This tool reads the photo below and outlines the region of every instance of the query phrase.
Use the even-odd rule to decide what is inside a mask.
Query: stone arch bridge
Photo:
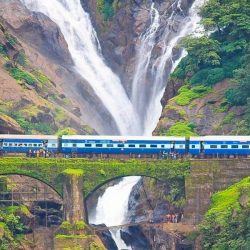
[[[42,181],[54,188],[58,193],[63,194],[63,180],[64,176],[63,172],[67,170],[69,174],[78,175],[76,169],[83,170],[83,190],[85,198],[94,190],[100,186],[113,179],[126,176],[146,176],[155,178],[164,181],[179,180],[184,181],[185,185],[186,204],[184,212],[184,217],[187,223],[196,224],[200,222],[210,203],[210,198],[213,192],[221,190],[245,177],[250,175],[250,159],[213,159],[191,160],[158,160],[134,159],[126,160],[104,159],[92,160],[88,159],[38,158],[0,158],[0,175],[13,174],[26,175]]]

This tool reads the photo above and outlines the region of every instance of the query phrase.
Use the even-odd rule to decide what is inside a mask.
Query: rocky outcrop
[[[224,101],[224,94],[231,84],[228,80],[217,83],[208,94],[204,95],[193,100],[188,105],[178,105],[173,97],[178,95],[177,91],[184,83],[180,80],[169,80],[170,91],[169,87],[165,92],[162,102],[164,107],[158,124],[153,134],[159,134],[163,131],[167,131],[170,127],[178,122],[185,122],[194,124],[196,133],[200,135],[219,134],[227,134],[236,133],[240,128],[240,122],[244,115],[245,107],[240,106],[236,107],[227,107]],[[172,92],[172,86],[174,86],[175,91]],[[232,122],[233,120],[239,122]]]
[[[16,121],[12,118],[2,113],[0,113],[0,129],[1,133],[6,134],[23,134],[24,132],[24,131]]]

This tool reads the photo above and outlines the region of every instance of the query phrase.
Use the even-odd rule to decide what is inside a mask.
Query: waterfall
[[[147,73],[149,65],[151,59],[152,51],[155,45],[155,41],[156,33],[160,25],[160,18],[159,13],[155,7],[154,8],[154,3],[152,3],[150,13],[150,18],[151,24],[144,34],[142,34],[139,38],[140,41],[138,45],[138,49],[136,61],[136,68],[132,84],[132,102],[134,107],[137,108],[137,113],[140,118],[139,120],[142,132],[144,129],[144,123],[143,119],[144,108],[141,104],[145,104],[147,100],[146,89],[142,87],[141,83],[145,83],[147,80]]]
[[[132,177],[125,177],[117,184],[113,186],[107,188],[102,196],[98,200],[95,216],[89,219],[90,224],[104,224],[107,226],[111,226],[120,225],[128,223],[127,218],[128,207],[129,197],[133,187],[135,186],[140,179],[137,175]],[[114,229],[116,230],[110,230],[112,236],[119,250],[122,249],[132,249],[124,243],[120,236],[120,230]]]
[[[137,123],[136,122],[133,107],[121,83],[119,78],[105,63],[101,53],[101,49],[99,43],[96,33],[92,25],[88,14],[82,8],[80,0],[20,0],[26,7],[32,11],[42,13],[47,16],[58,25],[68,45],[68,48],[75,65],[75,69],[91,86],[95,92],[114,119],[121,135],[141,134],[136,128]]]
[[[160,101],[164,93],[169,74],[174,70],[178,63],[186,54],[183,50],[178,60],[174,61],[172,51],[178,44],[182,38],[190,34],[197,33],[197,34],[202,30],[198,30],[200,18],[198,14],[199,8],[204,4],[205,0],[195,0],[189,11],[189,15],[185,17],[182,9],[181,8],[181,4],[182,0],[175,0],[171,6],[172,10],[164,25],[166,27],[161,38],[161,55],[155,59],[151,57],[157,38],[157,33],[160,27],[159,12],[155,9],[154,4],[151,5],[150,16],[151,23],[145,34],[140,36],[140,45],[137,49],[137,58],[138,64],[134,74],[132,99],[134,106],[136,105],[137,109],[141,115],[141,118],[143,130],[143,134],[150,135],[157,125],[162,109]],[[179,31],[175,34],[173,34],[172,26],[176,21],[180,22],[179,27]],[[144,95],[144,101],[141,100],[141,95]],[[169,71],[165,68],[170,67]],[[150,80],[150,84],[146,83]],[[145,88],[143,92],[143,87]]]

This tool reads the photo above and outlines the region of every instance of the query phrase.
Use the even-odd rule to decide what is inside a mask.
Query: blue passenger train
[[[66,135],[61,138],[56,136],[44,135],[9,135],[0,134],[0,152],[7,153],[27,153],[36,151],[43,151],[55,154],[60,153],[67,155],[75,154],[78,155],[104,154],[111,155],[119,154],[120,155],[164,155],[174,153],[180,155],[184,155],[189,154],[193,156],[198,156],[202,155],[209,156],[224,156],[235,155],[250,156],[250,136],[217,136],[187,137],[177,137],[155,136],[150,137],[140,136],[112,136]]]

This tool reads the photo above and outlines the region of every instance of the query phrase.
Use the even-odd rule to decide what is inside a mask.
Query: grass
[[[229,112],[224,118],[222,122],[222,125],[230,124],[235,118],[235,116],[236,116],[234,112]]]
[[[26,71],[22,70],[18,68],[14,67],[15,68],[7,68],[7,71],[8,69],[10,75],[15,79],[18,81],[27,83],[28,85],[32,85],[32,86],[36,84],[37,81],[35,77],[31,74]]]
[[[187,122],[177,122],[166,131],[165,131],[160,135],[173,136],[192,136],[196,135],[194,128],[195,128],[195,125],[192,124]]]
[[[77,177],[82,176],[84,175],[84,174],[83,170],[79,169],[67,169],[63,171],[63,174],[68,175],[79,176]]]
[[[237,210],[238,212],[241,208],[241,206],[239,202],[239,199],[241,195],[244,191],[250,191],[250,177],[246,177],[248,178],[245,178],[241,181],[233,185],[226,189],[226,190],[215,193],[212,197],[212,203],[210,207],[210,208],[206,214],[206,217],[214,217],[214,218],[218,223],[223,224],[227,223],[226,219],[229,214],[231,214],[233,209]]]
[[[54,238],[59,239],[86,239],[95,237],[95,235],[82,235],[84,234],[76,235],[69,235],[59,234]]]
[[[174,99],[177,105],[181,106],[185,106],[190,104],[193,100],[204,96],[210,92],[212,88],[201,85],[200,85],[193,87],[192,87],[188,85],[184,85],[179,89],[178,94]]]

